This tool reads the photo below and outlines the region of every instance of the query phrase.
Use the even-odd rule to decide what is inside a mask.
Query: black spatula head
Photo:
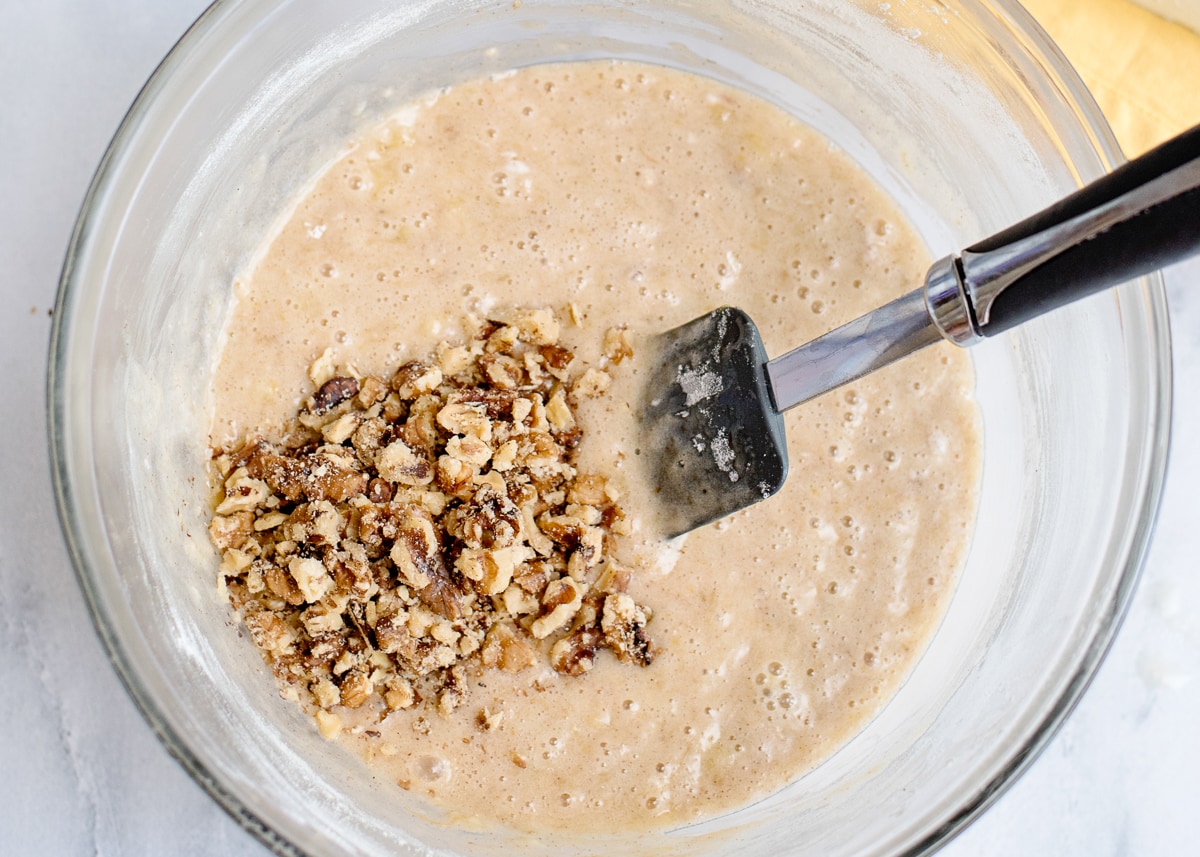
[[[748,315],[737,309],[726,306],[654,338],[650,344],[656,355],[643,402],[643,441],[640,454],[646,456],[657,496],[658,526],[665,536],[676,536],[758,502],[774,494],[783,484],[788,470],[783,419],[773,406],[765,373],[767,358],[759,333]]]

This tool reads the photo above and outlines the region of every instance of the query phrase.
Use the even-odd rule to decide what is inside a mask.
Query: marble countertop
[[[135,709],[109,666],[75,583],[57,523],[45,449],[44,379],[51,308],[69,234],[90,177],[126,109],[161,57],[205,6],[204,0],[44,0],[0,5],[0,303],[0,368],[13,384],[0,400],[6,423],[14,433],[0,455],[0,706],[0,855],[264,855],[266,850],[228,818],[167,754]],[[1173,454],[1156,536],[1133,607],[1108,657],[1079,706],[1042,756],[990,811],[942,852],[946,855],[1135,855],[1195,853],[1194,799],[1200,792],[1200,613],[1191,606],[1200,602],[1200,520],[1200,313],[1200,263],[1188,263],[1167,273],[1175,342],[1176,400]]]

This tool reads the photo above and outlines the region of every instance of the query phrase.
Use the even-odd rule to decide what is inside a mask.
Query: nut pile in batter
[[[645,629],[651,613],[625,594],[631,572],[611,555],[611,538],[628,530],[617,493],[602,474],[577,472],[571,458],[583,435],[572,410],[579,399],[604,395],[611,379],[605,370],[633,353],[622,329],[605,333],[603,366],[572,374],[575,354],[559,344],[559,324],[549,310],[516,311],[504,322],[482,321],[473,340],[463,345],[442,345],[431,359],[402,364],[389,381],[334,368],[328,352],[309,369],[316,389],[278,444],[257,437],[213,457],[223,488],[210,528],[229,595],[286,695],[313,706],[323,733],[336,734],[341,723],[332,708],[376,705],[380,714],[429,702],[448,716],[465,701],[472,676],[491,668],[517,673],[547,659],[560,674],[583,675],[605,647],[622,661],[647,666],[655,654]]]

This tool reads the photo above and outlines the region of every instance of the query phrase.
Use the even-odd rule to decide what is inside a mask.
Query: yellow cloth
[[[1200,123],[1200,34],[1164,19],[1126,0],[1022,0],[1027,9],[1058,45],[1093,94],[1127,156],[1134,157],[1166,139]]]

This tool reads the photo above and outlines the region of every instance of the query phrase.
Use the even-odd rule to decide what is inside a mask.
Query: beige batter
[[[759,323],[770,353],[778,354],[917,286],[928,262],[920,242],[890,200],[832,144],[768,104],[714,82],[658,67],[599,63],[536,67],[460,86],[412,107],[358,140],[301,202],[243,283],[214,384],[214,445],[282,421],[310,389],[304,370],[327,347],[365,372],[380,373],[462,336],[466,317],[513,305],[554,307],[565,321],[572,303],[582,324],[564,323],[564,340],[595,363],[606,327],[627,323],[636,341],[726,304],[742,307]],[[510,675],[488,670],[472,690],[470,711],[503,712],[499,728],[483,733],[472,716],[442,717],[427,710],[402,711],[343,735],[386,777],[431,800],[450,822],[578,832],[675,826],[742,806],[779,788],[830,756],[889,699],[914,663],[947,605],[971,535],[980,470],[979,428],[968,358],[943,344],[788,414],[791,478],[777,497],[670,545],[647,544],[644,526],[617,552],[639,568],[630,594],[655,611],[649,630],[661,653],[648,669],[618,663],[606,653],[584,678],[561,677],[547,667]],[[616,469],[625,507],[640,524],[633,415],[639,372],[636,357],[614,370],[609,397],[581,405],[583,469]]]

